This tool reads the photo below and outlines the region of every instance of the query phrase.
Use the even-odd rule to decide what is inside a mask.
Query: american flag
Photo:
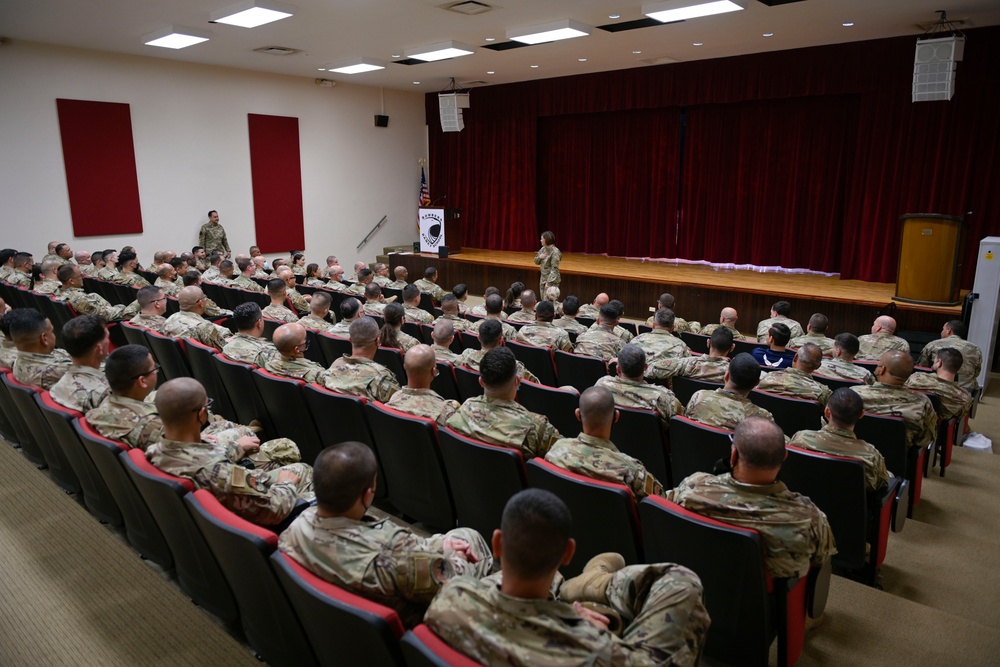
[[[421,166],[421,173],[419,193],[419,205],[425,207],[431,205],[431,200],[423,166]]]

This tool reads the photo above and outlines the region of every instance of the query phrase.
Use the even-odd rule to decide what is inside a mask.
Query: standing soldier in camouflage
[[[932,405],[927,396],[906,388],[905,384],[913,373],[913,362],[910,353],[891,349],[883,354],[875,370],[875,384],[871,386],[863,385],[852,387],[863,399],[865,413],[903,417],[906,427],[906,435],[907,445],[914,447],[925,447],[935,438],[937,426],[937,418]]]
[[[219,215],[217,211],[213,210],[208,212],[208,222],[202,225],[199,232],[199,245],[203,247],[208,254],[218,251],[228,258],[232,254],[228,241],[225,229],[219,223]]]
[[[578,336],[575,347],[575,354],[599,357],[607,362],[618,356],[620,352],[627,342],[613,332],[620,318],[617,310],[610,302],[601,307],[599,318],[595,326],[585,333]]]
[[[289,323],[278,326],[273,335],[273,343],[280,356],[265,361],[263,369],[280,376],[303,380],[308,383],[324,384],[329,372],[319,364],[304,357],[304,351],[308,349],[309,343],[305,327],[297,323]]]
[[[100,405],[111,392],[101,365],[109,354],[109,337],[105,322],[102,318],[88,315],[82,315],[67,322],[63,328],[63,343],[72,360],[72,364],[66,372],[50,390],[51,398],[65,407],[84,413]]]
[[[299,320],[298,315],[287,308],[286,304],[287,287],[284,281],[279,278],[273,278],[268,281],[267,291],[272,302],[263,309],[262,313],[265,318],[286,323],[293,323]]]
[[[553,304],[548,301],[541,301],[534,309],[535,321],[522,327],[515,337],[515,341],[531,345],[569,352],[573,352],[574,347],[566,330],[556,326],[552,323],[555,312]],[[522,293],[522,303],[524,298],[524,293]]]
[[[853,363],[855,357],[859,349],[859,339],[853,334],[845,332],[835,336],[832,358],[823,360],[817,373],[824,376],[839,379],[850,380],[864,383],[870,385],[875,381],[874,377],[867,368]]]
[[[701,581],[692,570],[670,563],[625,566],[619,554],[604,554],[592,560],[581,576],[563,583],[558,567],[570,562],[577,546],[571,537],[572,517],[564,502],[549,491],[528,488],[512,496],[504,510],[500,528],[492,536],[493,554],[501,561],[502,577],[457,577],[445,584],[425,615],[425,623],[448,644],[483,665],[521,667],[540,665],[590,665],[605,667],[624,665],[666,665],[690,667],[698,664],[710,621],[704,605]],[[600,605],[622,619],[621,637],[609,631],[609,617],[583,605],[582,601]]]
[[[362,397],[386,403],[401,388],[393,372],[373,360],[378,347],[379,328],[372,318],[364,316],[352,323],[349,332],[352,348],[351,356],[345,356],[335,361],[329,369],[324,384],[330,390]]]
[[[204,295],[201,289],[197,287],[185,287],[179,292],[178,296],[180,311],[170,316],[163,325],[162,334],[176,338],[189,337],[220,351],[232,335],[231,331],[208,320],[203,317],[206,308]]]
[[[739,353],[731,362],[724,378],[725,386],[715,390],[702,390],[695,392],[688,403],[686,414],[688,418],[710,426],[732,430],[741,422],[750,417],[761,417],[773,422],[773,416],[767,410],[752,403],[748,397],[751,391],[757,386],[760,376],[760,365],[749,353]]]
[[[909,353],[910,349],[909,343],[904,339],[894,335],[897,326],[894,318],[887,316],[878,316],[873,324],[871,334],[859,336],[859,351],[856,357],[861,360],[878,361],[884,353],[890,350],[896,350]]]
[[[759,381],[758,389],[794,398],[815,400],[825,405],[831,394],[830,388],[812,378],[811,374],[819,368],[822,360],[822,353],[819,347],[812,343],[806,343],[794,355],[792,365],[788,368],[769,372]]]
[[[824,357],[828,358],[833,356],[834,340],[826,336],[826,331],[829,324],[829,319],[823,313],[815,313],[811,317],[807,325],[807,333],[798,337],[794,337],[788,342],[788,347],[792,349],[797,349],[808,343],[814,343],[820,348]]]
[[[123,319],[130,312],[138,309],[139,304],[113,306],[97,293],[87,294],[83,288],[83,279],[81,269],[76,265],[67,263],[60,267],[57,273],[61,285],[52,298],[56,300],[64,301],[70,305],[77,314],[99,316],[107,320]]]
[[[861,461],[864,466],[866,480],[869,490],[875,490],[888,484],[890,475],[886,468],[883,455],[870,444],[858,438],[854,432],[855,426],[864,413],[864,405],[860,396],[849,388],[843,387],[833,392],[824,410],[826,424],[819,430],[806,430],[797,432],[788,444],[801,448],[833,455],[852,458]]]
[[[434,421],[440,426],[444,426],[450,417],[460,408],[458,401],[445,399],[430,388],[433,380],[438,374],[434,352],[428,345],[419,344],[407,351],[404,357],[404,367],[407,378],[407,385],[394,394],[386,405],[402,412],[427,418]]]
[[[447,426],[462,434],[485,442],[519,449],[525,459],[545,455],[551,447],[561,436],[545,416],[531,412],[515,401],[521,379],[517,375],[517,361],[509,348],[497,347],[488,351],[483,357],[479,366],[484,395],[471,398],[465,401],[457,413],[449,419]]]
[[[319,291],[312,295],[309,314],[299,318],[298,323],[304,327],[320,333],[333,333],[334,325],[329,322],[327,318],[330,313],[330,306],[333,298],[327,293]]]
[[[266,465],[249,469],[237,463],[261,448],[259,444],[240,442],[228,446],[203,437],[202,429],[210,420],[209,408],[211,404],[202,385],[192,378],[175,378],[161,386],[157,393],[156,408],[163,423],[163,438],[146,450],[146,456],[153,465],[170,474],[191,479],[197,488],[209,490],[226,507],[243,518],[261,525],[275,525],[287,518],[299,498],[312,500],[312,468],[302,462],[273,467]]]
[[[619,416],[612,393],[603,387],[596,386],[586,389],[580,397],[579,406],[574,413],[583,426],[582,433],[575,438],[566,438],[558,440],[545,456],[545,460],[571,472],[599,480],[626,485],[631,489],[637,502],[649,495],[662,495],[663,487],[639,460],[620,452],[610,439],[613,425]]]
[[[764,419],[749,417],[735,428],[730,460],[732,472],[717,476],[701,472],[691,475],[666,494],[666,498],[691,511],[730,524],[759,531],[764,544],[766,566],[773,578],[804,577],[812,566],[822,566],[836,551],[834,537],[825,514],[806,497],[790,491],[777,477],[786,455],[783,434],[777,425]]]
[[[424,278],[418,280],[413,283],[421,292],[430,294],[434,301],[439,303],[445,292],[437,283],[438,279],[438,270],[434,267],[427,267],[424,272]]]
[[[951,348],[960,352],[963,360],[962,366],[955,379],[962,387],[971,393],[978,388],[978,379],[982,366],[982,352],[977,345],[966,340],[967,329],[963,321],[957,319],[949,321],[943,326],[940,339],[928,343],[921,352],[917,364],[923,366],[929,367],[934,364],[938,351],[944,348]]]
[[[563,253],[554,245],[555,237],[551,231],[542,232],[540,239],[541,246],[534,258],[534,263],[539,266],[540,274],[538,294],[545,295],[548,287],[557,286],[561,283],[560,266]]]
[[[711,335],[716,329],[721,327],[729,329],[732,332],[734,340],[752,340],[740,332],[736,328],[736,323],[738,320],[738,314],[735,308],[727,307],[720,312],[719,324],[707,324],[702,328],[700,333],[704,335]]]
[[[655,362],[647,368],[646,376],[647,380],[663,380],[675,377],[688,377],[710,382],[725,383],[725,375],[729,368],[730,361],[728,356],[735,348],[732,332],[728,328],[720,327],[713,331],[707,342],[708,353],[700,356],[692,356],[681,359],[666,359]]]
[[[791,304],[786,301],[779,301],[773,304],[770,313],[770,317],[759,322],[756,333],[758,342],[763,343],[768,343],[768,331],[774,323],[781,323],[787,326],[790,332],[790,338],[795,338],[804,335],[803,330],[799,322],[790,318],[791,308]]]
[[[161,333],[166,322],[165,317],[167,298],[159,287],[149,286],[139,289],[136,301],[140,309],[139,313],[130,319],[130,323]]]
[[[562,316],[553,320],[553,325],[564,329],[568,332],[579,334],[586,332],[589,329],[576,319],[580,307],[579,298],[574,295],[568,295],[562,304]]]
[[[326,448],[317,456],[313,478],[317,505],[303,511],[281,535],[279,545],[281,551],[321,578],[395,610],[407,628],[420,624],[426,608],[444,583],[457,576],[464,575],[479,578],[492,572],[493,560],[489,547],[479,533],[469,528],[460,528],[424,538],[387,518],[378,518],[369,511],[375,495],[377,464],[370,447],[358,442],[343,442]]]
[[[933,373],[914,372],[904,385],[909,389],[937,394],[940,398],[941,408],[938,414],[939,419],[946,420],[954,418],[963,419],[972,406],[972,395],[956,381],[957,374],[963,366],[963,354],[955,348],[944,347],[935,350],[936,356],[932,366]]]
[[[148,281],[136,272],[138,263],[135,253],[129,252],[120,253],[119,260],[120,271],[110,280],[117,284],[133,287],[144,287],[150,284]]]
[[[478,372],[480,363],[485,354],[490,350],[503,345],[504,340],[503,323],[497,319],[482,320],[478,333],[481,347],[479,350],[468,348],[453,362],[455,366],[463,366]],[[516,373],[523,380],[539,383],[538,378],[528,371],[521,361],[516,361]]]
[[[663,386],[648,384],[643,377],[646,367],[646,357],[644,351],[635,344],[627,344],[617,357],[617,377],[607,376],[600,378],[594,386],[603,387],[612,393],[615,404],[621,407],[635,408],[654,411],[658,414],[664,426],[668,424],[671,417],[684,414],[684,407],[671,391]]]
[[[671,310],[665,308],[656,312],[651,320],[653,321],[653,328],[651,332],[641,334],[633,339],[632,343],[637,345],[645,351],[647,364],[652,365],[663,359],[683,359],[691,356],[690,351],[685,343],[678,336],[674,334],[676,318]]]
[[[55,348],[56,340],[53,327],[49,319],[37,310],[24,308],[14,310],[6,316],[10,319],[9,329],[18,353],[12,366],[13,376],[20,383],[48,390],[66,373],[72,362],[65,350]]]
[[[263,338],[264,326],[263,317],[259,305],[253,302],[244,302],[234,309],[233,320],[238,332],[224,345],[222,352],[225,356],[236,361],[262,367],[268,362],[279,357],[278,351],[272,343]]]

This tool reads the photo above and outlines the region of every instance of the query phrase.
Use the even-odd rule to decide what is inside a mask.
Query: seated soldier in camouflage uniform
[[[526,289],[521,292],[520,297],[521,309],[513,313],[508,316],[508,322],[526,324],[532,323],[536,321],[535,310],[535,306],[539,302],[533,290]]]
[[[72,360],[72,364],[66,372],[50,390],[51,397],[58,403],[70,409],[85,413],[101,404],[111,391],[101,366],[109,353],[109,337],[105,321],[100,316],[82,315],[71,320],[62,327],[63,343]]]
[[[938,351],[945,348],[953,348],[961,354],[963,362],[954,381],[971,393],[978,388],[978,380],[982,367],[982,352],[977,345],[967,340],[967,328],[963,321],[957,319],[946,322],[942,329],[940,339],[933,341],[924,346],[917,361],[917,365],[929,367],[935,362]]]
[[[608,303],[601,307],[599,320],[595,323],[595,327],[578,336],[575,346],[575,354],[584,355],[602,358],[606,363],[617,356],[626,343],[622,338],[613,332],[617,325],[619,318],[618,312],[614,305]]]
[[[222,352],[225,356],[236,361],[262,367],[270,360],[275,359],[280,356],[274,345],[270,342],[263,338],[264,322],[261,309],[256,302],[245,302],[234,308],[233,321],[238,331],[223,347]]]
[[[825,405],[831,393],[830,388],[812,378],[811,374],[819,368],[822,360],[822,353],[819,347],[812,343],[805,343],[794,355],[791,367],[769,372],[759,382],[758,389],[794,398],[815,400]]]
[[[98,263],[103,266],[103,261],[102,252],[87,253],[86,251],[76,251],[75,258],[84,275],[91,277],[95,277],[99,267]]]
[[[363,304],[364,314],[372,316],[382,316],[386,303],[385,299],[382,293],[382,289],[380,285],[374,282],[370,282],[365,286],[364,293],[365,303]]]
[[[118,265],[119,254],[117,250],[109,248],[103,251],[102,256],[103,265],[96,273],[96,278],[103,280],[111,281],[118,273],[117,265]]]
[[[879,316],[873,323],[871,334],[859,336],[859,351],[856,357],[861,360],[878,361],[886,351],[895,350],[910,353],[909,343],[904,339],[894,335],[896,328],[896,321],[890,316]]]
[[[34,282],[33,291],[41,294],[45,294],[49,295],[53,294],[60,288],[61,284],[57,277],[57,270],[64,265],[64,262],[56,259],[48,259],[43,261],[40,267],[41,277]]]
[[[600,309],[610,301],[608,294],[602,292],[597,295],[592,303],[580,305],[578,316],[597,320],[600,312]]]
[[[220,262],[218,275],[212,282],[225,287],[235,287],[234,283],[235,273],[235,263],[229,259],[225,259]]]
[[[433,341],[432,350],[437,360],[450,362],[453,363],[458,359],[459,355],[452,351],[450,347],[456,335],[452,320],[438,319],[434,325],[431,336]]]
[[[404,353],[419,343],[417,339],[401,330],[405,314],[404,307],[398,303],[389,303],[383,311],[384,324],[379,333],[379,346],[397,349]]]
[[[86,293],[83,288],[83,275],[79,267],[70,263],[61,265],[56,274],[61,284],[60,288],[54,293],[53,298],[59,301],[64,301],[70,305],[77,314],[98,316],[108,321],[128,318],[138,312],[140,305],[137,301],[130,305],[123,305],[113,306],[99,294],[93,293]]]
[[[232,315],[232,311],[219,307],[211,298],[205,297],[205,309],[204,316],[212,318]],[[196,269],[192,269],[185,272],[182,277],[182,282],[185,287],[193,286],[200,287],[202,280],[201,274]]]
[[[30,288],[32,283],[33,254],[21,251],[15,254],[13,260],[13,269],[5,281],[12,285]]]
[[[483,307],[485,312],[484,319],[472,322],[468,330],[474,333],[479,333],[481,326],[488,320],[495,320],[500,322],[503,335],[506,340],[514,340],[518,332],[516,328],[504,321],[503,300],[499,294],[492,294],[485,297],[485,301]]]
[[[463,351],[454,362],[454,366],[463,366],[478,372],[481,360],[489,350],[504,345],[503,323],[497,319],[482,320],[479,330],[480,350],[468,348]],[[528,371],[521,361],[516,361],[516,372],[520,379],[538,383],[538,378]]]
[[[710,426],[733,430],[742,421],[750,417],[761,417],[773,421],[773,417],[769,411],[752,403],[748,397],[750,393],[758,384],[760,377],[760,364],[749,354],[744,352],[737,355],[732,360],[724,377],[725,386],[714,390],[698,390],[689,400],[686,412],[688,418]]]
[[[683,359],[691,356],[690,351],[685,343],[674,333],[676,329],[675,325],[676,319],[674,313],[670,310],[665,308],[656,312],[653,317],[653,328],[651,332],[641,334],[633,339],[632,343],[642,348],[646,354],[647,364],[652,365],[663,359]]]
[[[14,379],[20,383],[48,390],[65,374],[72,362],[65,350],[56,348],[56,339],[51,321],[36,309],[18,308],[8,314],[10,334],[17,349],[17,353],[12,368]]]
[[[348,337],[351,324],[365,315],[360,301],[354,297],[345,297],[341,302],[339,308],[340,320],[327,332],[331,335],[342,337]]]
[[[516,374],[516,360],[511,350],[505,347],[495,347],[485,354],[480,363],[480,383],[484,390],[484,395],[471,398],[465,401],[457,413],[449,419],[447,426],[462,434],[485,442],[520,449],[525,460],[536,456],[544,456],[550,448],[561,436],[545,416],[531,412],[515,401],[521,379]]]
[[[859,339],[854,335],[846,332],[837,335],[834,340],[834,347],[831,359],[823,359],[817,374],[833,378],[861,382],[869,385],[873,384],[875,380],[873,375],[867,368],[853,363],[855,357],[859,349]]]
[[[344,271],[340,264],[336,264],[328,268],[329,281],[323,286],[323,289],[340,293],[345,293],[347,290],[347,286],[342,283]]]
[[[490,574],[494,559],[483,537],[471,528],[459,528],[424,538],[384,516],[380,518],[369,511],[375,495],[377,463],[370,447],[358,442],[344,442],[325,448],[317,457],[314,473],[316,505],[303,511],[281,535],[278,549],[321,578],[395,610],[407,628],[419,624],[428,605],[445,582],[461,574],[477,578]]]
[[[696,333],[701,332],[701,325],[697,322],[689,322],[675,315],[674,330],[678,332],[682,332],[686,331]],[[656,311],[667,309],[673,312],[675,307],[675,298],[669,293],[662,293],[657,301],[656,307]],[[654,315],[647,319],[645,324],[653,328],[655,321],[655,311]]]
[[[221,263],[225,257],[222,253],[212,252],[209,258],[209,266],[204,271],[202,275],[204,281],[217,284],[221,276]]]
[[[614,308],[616,312],[615,326],[613,327],[612,332],[619,337],[626,343],[632,342],[633,338],[632,333],[618,324],[625,312],[625,305],[619,300],[615,299],[609,301],[607,305]],[[589,329],[589,331],[597,330],[600,326],[599,316],[598,319]]]
[[[803,330],[799,322],[790,318],[791,308],[791,304],[787,301],[779,301],[773,304],[770,313],[770,317],[759,322],[757,328],[757,341],[761,343],[768,343],[768,331],[773,324],[780,322],[789,328],[790,338],[795,338],[804,335]]]
[[[392,281],[389,277],[389,267],[384,263],[379,262],[374,265],[373,270],[374,271],[373,282],[380,287],[386,287],[390,285]]]
[[[776,424],[757,417],[748,417],[735,428],[730,459],[731,473],[716,475],[698,472],[688,477],[665,495],[668,499],[691,511],[733,525],[756,530],[760,533],[764,546],[766,567],[774,578],[804,577],[812,566],[822,566],[836,551],[833,534],[826,517],[807,497],[790,491],[777,477],[786,455],[783,434]]]
[[[433,380],[438,374],[435,355],[430,346],[419,344],[407,351],[404,357],[404,367],[407,378],[407,385],[395,393],[386,405],[400,411],[434,420],[440,426],[444,426],[449,418],[459,409],[460,405],[457,401],[443,398],[430,388]]]
[[[824,410],[826,424],[818,431],[810,430],[798,431],[787,444],[805,449],[859,460],[864,464],[866,482],[870,491],[888,485],[890,474],[886,468],[883,455],[872,445],[858,438],[853,429],[864,413],[864,405],[860,396],[849,388],[843,387],[833,392]]]
[[[420,324],[431,324],[434,319],[433,315],[419,307],[421,299],[421,293],[419,288],[414,284],[410,284],[403,288],[402,295],[405,317],[405,321]]]
[[[721,327],[728,329],[732,332],[734,340],[752,340],[738,331],[735,327],[738,320],[738,314],[735,308],[727,307],[720,312],[719,323],[706,325],[702,328],[700,333],[704,335],[710,335],[717,329]]]
[[[133,287],[144,287],[150,285],[148,281],[136,272],[138,264],[137,258],[134,252],[124,252],[119,255],[119,265],[120,271],[112,278],[112,282],[122,285]]]
[[[643,376],[647,366],[645,352],[638,346],[630,343],[625,346],[617,357],[617,376],[606,376],[599,379],[595,386],[606,388],[612,393],[615,403],[620,407],[636,408],[653,411],[658,414],[665,427],[672,416],[684,414],[684,407],[670,389],[659,385],[648,384]]]
[[[480,317],[485,317],[487,313],[486,311],[485,302],[488,297],[492,295],[501,296],[501,305],[502,303],[502,297],[498,288],[494,286],[489,286],[484,290],[483,297],[483,303],[472,307],[469,309],[468,314]],[[502,304],[501,306],[501,313],[502,311]]]
[[[11,369],[18,353],[10,332],[10,327],[11,315],[14,311],[0,298],[0,314],[0,342],[0,368],[5,369]]]
[[[328,370],[324,386],[333,391],[354,395],[386,403],[400,388],[397,378],[393,372],[373,360],[378,347],[379,328],[372,318],[363,316],[351,324],[349,332],[352,348],[352,354],[336,360]]]
[[[441,300],[441,309],[443,314],[434,321],[448,320],[452,322],[455,331],[465,331],[469,330],[471,326],[471,322],[460,316],[460,300],[452,293],[446,293]]]
[[[180,311],[168,317],[162,328],[162,334],[176,338],[187,337],[193,338],[203,344],[221,351],[226,343],[233,334],[230,330],[220,326],[204,318],[205,307],[205,297],[200,287],[184,287],[179,293],[178,299]]]
[[[164,263],[159,265],[157,269],[157,278],[153,285],[160,288],[166,296],[176,296],[182,287],[176,284],[177,275],[177,271],[172,265]]]
[[[264,362],[263,369],[280,376],[303,380],[308,383],[324,384],[329,372],[319,364],[304,357],[304,351],[308,348],[309,342],[305,328],[299,323],[289,323],[278,326],[273,335],[273,343],[279,355]]]
[[[256,275],[257,271],[257,266],[251,258],[245,257],[241,257],[236,260],[236,265],[239,271],[239,275],[235,275],[232,280],[232,286],[244,290],[256,292],[264,292],[265,290],[260,284],[253,279]]]
[[[285,323],[293,323],[298,321],[299,317],[286,306],[286,295],[287,289],[284,281],[279,278],[273,278],[268,281],[267,288],[271,303],[262,310],[263,316],[268,319],[279,321]]]
[[[933,373],[914,372],[904,385],[909,389],[936,394],[940,399],[939,419],[946,420],[954,418],[963,419],[972,406],[972,395],[955,380],[964,362],[962,353],[958,349],[945,347],[935,350],[936,357],[932,366]]]
[[[5,248],[0,250],[0,281],[7,282],[13,274],[14,268],[14,258],[17,252],[14,248]]]
[[[562,303],[562,316],[552,321],[553,325],[560,328],[564,329],[568,332],[579,334],[586,332],[589,328],[576,320],[580,307],[579,298],[574,295],[569,295]]]
[[[295,289],[296,285],[294,272],[286,266],[276,270],[276,276],[284,281],[286,285],[286,293],[287,297],[295,311],[300,312],[308,312],[311,295],[302,295]]]
[[[364,296],[367,286],[373,283],[374,272],[365,266],[357,272],[357,282],[347,288],[347,292],[360,297]]]
[[[482,579],[466,576],[454,578],[443,586],[425,616],[425,623],[448,644],[483,665],[515,667],[589,665],[608,667],[622,665],[667,665],[689,667],[699,663],[710,620],[704,605],[701,581],[692,570],[670,563],[625,566],[618,554],[605,554],[593,559],[581,577],[563,583],[558,567],[570,563],[577,545],[571,537],[572,517],[564,502],[549,491],[528,488],[512,496],[504,510],[500,528],[492,536],[493,554],[501,563],[503,573]],[[609,618],[582,603],[598,604],[622,618],[621,637],[609,631]],[[586,586],[572,585],[583,579]]]
[[[156,409],[163,423],[163,437],[146,450],[146,456],[153,465],[170,474],[191,479],[197,488],[209,490],[226,507],[243,518],[261,525],[275,525],[287,518],[298,499],[312,500],[312,467],[301,462],[279,465],[272,463],[248,468],[238,463],[250,454],[259,450],[261,445],[241,443],[226,445],[205,438],[201,432],[210,419],[209,408],[211,404],[201,384],[192,378],[176,378],[163,384],[157,392]]]
[[[398,266],[393,269],[394,280],[387,285],[389,288],[402,290],[408,284],[408,270],[403,266]]]
[[[550,286],[545,289],[544,300],[549,302],[553,305],[555,314],[561,313],[562,305],[562,301],[560,300],[561,292],[560,288],[557,286]]]
[[[587,389],[580,395],[579,406],[575,412],[577,419],[582,422],[582,433],[575,438],[566,438],[558,440],[545,456],[545,460],[571,472],[595,479],[626,485],[631,489],[637,502],[648,495],[663,495],[663,487],[639,460],[620,452],[610,439],[612,427],[619,417],[612,393],[603,387],[595,386]]]
[[[812,343],[817,345],[821,350],[823,357],[829,358],[833,356],[834,340],[826,336],[826,331],[829,325],[829,321],[828,317],[821,313],[815,313],[811,317],[807,325],[807,332],[803,335],[791,338],[787,346],[792,349],[798,349],[807,343]]]
[[[554,317],[555,311],[553,304],[547,301],[541,301],[534,309],[535,321],[522,327],[517,333],[514,340],[521,343],[569,352],[573,352],[574,347],[566,330],[562,328],[554,326],[552,322]],[[525,297],[522,292],[522,302]]]
[[[139,313],[130,319],[130,323],[161,333],[166,322],[165,314],[167,307],[167,298],[159,287],[153,286],[141,287],[137,294],[137,298],[135,303],[139,305]]]
[[[330,306],[332,302],[332,297],[328,294],[324,292],[316,292],[310,302],[310,313],[298,319],[298,323],[304,327],[320,333],[332,333],[335,326],[326,319],[330,312]]]
[[[902,417],[906,425],[906,436],[907,444],[912,447],[924,447],[935,438],[937,426],[937,417],[928,397],[905,387],[907,381],[913,373],[913,362],[910,353],[897,350],[890,350],[882,355],[875,372],[875,384],[871,386],[863,385],[852,387],[863,399],[865,412],[870,414],[898,416]]]
[[[439,303],[445,292],[437,283],[438,279],[438,270],[434,267],[427,267],[424,272],[424,278],[418,280],[413,283],[422,293],[429,293],[435,302]]]
[[[451,293],[456,297],[459,314],[464,315],[470,313],[470,308],[467,304],[468,296],[468,286],[464,283],[459,283],[454,286]]]

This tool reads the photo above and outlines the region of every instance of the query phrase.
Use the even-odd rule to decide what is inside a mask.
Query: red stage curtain
[[[74,236],[80,237],[117,234],[139,234],[143,231],[129,104],[62,99],[56,99]]]
[[[262,252],[287,252],[292,249],[302,250],[305,246],[298,120],[294,117],[248,114],[249,140],[256,241]]]
[[[617,256],[674,257],[679,163],[680,109],[663,109],[543,118],[539,120],[537,197],[539,230],[549,229],[556,235],[557,243],[564,251],[602,253]]]

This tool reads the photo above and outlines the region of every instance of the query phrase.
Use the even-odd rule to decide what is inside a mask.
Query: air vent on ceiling
[[[489,85],[488,82],[481,80],[473,80],[469,81],[463,81],[458,83],[459,88],[463,89],[480,86],[484,86]]]
[[[644,59],[638,59],[642,62],[652,65],[660,65],[665,64],[676,63],[680,61],[672,57],[664,56],[660,56]]]
[[[278,56],[287,56],[296,54],[301,52],[301,50],[287,47],[275,46],[267,46],[254,49],[254,52]]]
[[[494,7],[485,3],[474,0],[464,0],[459,2],[449,3],[441,7],[444,9],[466,15],[477,15],[492,11]]]

